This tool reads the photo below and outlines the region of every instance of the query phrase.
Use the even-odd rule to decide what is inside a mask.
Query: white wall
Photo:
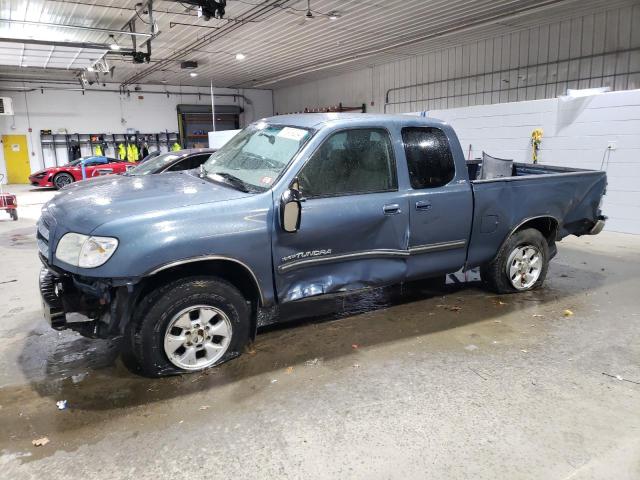
[[[131,92],[130,96],[109,92],[89,92],[46,90],[42,94],[39,89],[31,92],[18,92],[1,89],[9,83],[0,85],[0,95],[12,97],[15,116],[0,116],[0,135],[9,134],[27,134],[32,172],[53,164],[53,155],[51,150],[45,150],[45,159],[43,159],[40,144],[40,129],[51,129],[54,133],[65,129],[69,133],[101,134],[116,133],[124,133],[127,128],[133,128],[143,133],[176,132],[178,128],[176,104],[199,104],[210,105],[209,88],[200,88],[202,96],[186,95],[173,95],[141,93]],[[233,104],[244,107],[244,112],[241,116],[242,126],[263,117],[272,115],[272,92],[268,90],[247,89],[243,90],[215,89],[215,93],[242,93],[252,102],[248,103],[239,98],[225,97],[216,97],[216,105]],[[197,92],[198,88],[188,87],[167,86],[166,90],[173,92]],[[0,173],[6,173],[2,149],[0,147]],[[144,86],[144,90],[161,91],[165,89]],[[107,84],[107,88],[117,89],[117,85]]]
[[[551,99],[428,111],[427,116],[441,119],[451,124],[456,129],[466,157],[472,145],[471,158],[480,157],[483,150],[494,156],[513,159],[519,162],[532,162],[531,132],[536,128],[543,128],[544,134],[538,158],[539,163],[590,169],[600,169],[609,142],[615,142],[615,150],[608,152],[603,167],[607,172],[608,186],[603,208],[604,213],[609,216],[607,230],[640,234],[640,90],[614,92],[566,101],[562,99]]]
[[[514,33],[499,35],[420,55],[397,55],[399,60],[348,73],[274,90],[275,111],[281,113],[301,111],[307,108],[325,107],[341,103],[350,107],[366,103],[368,112],[384,112],[385,93],[391,88],[386,113],[397,113],[484,104],[552,98],[565,93],[567,88],[582,88],[608,86],[613,90],[640,89],[640,3],[612,8],[560,21],[542,17],[538,26],[523,29]]]

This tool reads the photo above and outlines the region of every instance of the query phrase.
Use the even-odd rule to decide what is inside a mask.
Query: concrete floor
[[[19,194],[21,220],[13,223],[0,211],[0,466],[3,478],[150,478],[338,478],[359,479],[416,478],[469,479],[639,479],[640,471],[640,237],[613,233],[562,241],[542,291],[498,297],[483,290],[477,282],[451,284],[441,291],[429,291],[419,284],[383,289],[341,300],[316,301],[288,312],[293,318],[311,310],[320,317],[261,333],[249,354],[206,373],[154,380],[131,375],[117,359],[118,342],[87,340],[71,332],[55,332],[41,319],[36,281],[39,268],[33,227],[41,205],[53,192],[35,192],[24,186],[11,188]],[[49,444],[35,448],[31,440],[47,436]],[[67,410],[56,409],[57,400],[68,400]]]

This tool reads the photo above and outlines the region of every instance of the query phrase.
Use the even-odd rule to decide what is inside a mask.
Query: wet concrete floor
[[[240,358],[205,373],[153,380],[131,374],[118,359],[118,341],[87,340],[72,332],[53,332],[40,316],[37,286],[38,261],[34,233],[40,203],[53,194],[19,187],[21,220],[12,222],[0,212],[0,478],[379,478],[640,479],[640,237],[606,232],[598,236],[562,241],[543,289],[525,294],[497,296],[483,290],[472,274],[435,290],[423,281],[330,300],[315,300],[287,308],[283,315],[292,320],[287,326],[263,330],[250,350]],[[46,437],[50,442],[36,448],[31,441]],[[67,400],[66,410],[55,407],[59,400]]]

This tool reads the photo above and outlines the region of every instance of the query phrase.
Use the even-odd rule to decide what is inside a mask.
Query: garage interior
[[[166,0],[9,0],[0,4],[0,188],[17,199],[15,222],[9,205],[0,203],[0,460],[6,478],[231,478],[380,478],[639,479],[640,475],[640,301],[634,297],[640,289],[640,2],[631,0],[190,0],[183,2]],[[74,186],[32,184],[32,173],[58,170],[76,159],[102,157],[132,162],[127,149],[135,148],[137,162],[147,153],[213,148],[211,131],[225,142],[236,132],[275,115],[317,113],[343,118],[356,113],[442,119],[456,131],[465,160],[481,159],[484,153],[523,164],[606,171],[607,185],[601,208],[607,220],[602,234],[563,238],[541,289],[502,295],[485,289],[477,269],[447,274],[445,284],[416,280],[274,306],[286,323],[262,327],[238,359],[194,373],[150,378],[130,370],[120,355],[123,339],[89,339],[71,330],[55,331],[43,316],[38,278],[42,266],[36,226],[44,204],[57,202]],[[96,176],[130,171],[128,163],[119,172],[99,163]],[[83,162],[79,181],[95,170]],[[546,202],[543,195],[522,202]],[[271,244],[265,243],[265,255],[271,259]]]

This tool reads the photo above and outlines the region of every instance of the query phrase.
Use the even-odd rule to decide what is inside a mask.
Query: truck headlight
[[[118,245],[118,239],[109,237],[89,236],[76,233],[67,233],[62,237],[57,246],[55,255],[60,260],[66,263],[83,268],[94,268],[103,265],[114,253]]]

